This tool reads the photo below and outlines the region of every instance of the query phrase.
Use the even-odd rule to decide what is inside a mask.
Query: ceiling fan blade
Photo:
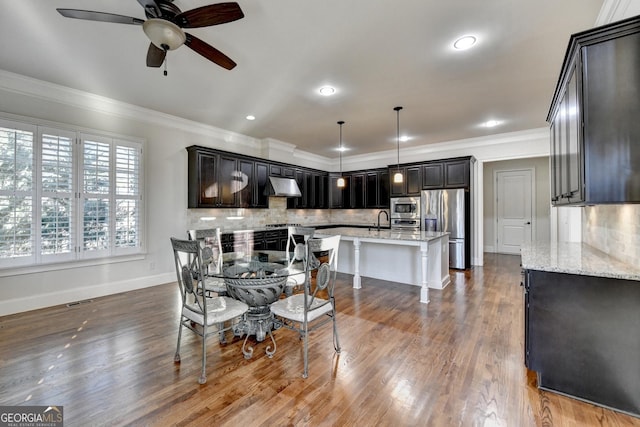
[[[146,65],[149,67],[159,67],[163,64],[166,55],[166,51],[157,47],[152,43],[150,43],[146,59]]]
[[[204,6],[180,13],[175,17],[174,22],[182,28],[195,28],[216,25],[231,22],[243,18],[244,15],[237,2],[228,2],[226,3],[221,3]]]
[[[137,18],[114,14],[101,12],[72,9],[68,9],[58,8],[57,11],[63,16],[69,18],[115,23],[142,25],[145,21]]]
[[[158,7],[158,6],[154,0],[137,0],[139,4],[143,7],[145,11],[145,15],[149,18],[157,18],[161,16],[161,13]]]
[[[185,44],[190,48],[199,54],[222,67],[229,70],[233,69],[237,64],[223,53],[206,43],[191,34],[185,33],[186,37]]]

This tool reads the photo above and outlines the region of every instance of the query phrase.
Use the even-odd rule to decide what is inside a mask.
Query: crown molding
[[[296,145],[271,138],[258,139],[234,132],[141,107],[82,91],[16,74],[0,69],[0,90],[83,109],[120,118],[139,121],[214,138],[237,148],[241,146],[253,151],[264,153],[268,159],[292,163],[323,170],[334,171],[339,157],[331,158],[321,156],[298,149]],[[542,128],[459,140],[449,141],[413,147],[401,148],[400,153],[405,159],[429,157],[440,152],[456,150],[465,150],[471,154],[479,148],[543,138],[548,138],[548,128]],[[348,170],[350,164],[355,165],[366,163],[384,166],[391,164],[396,157],[396,150],[391,149],[383,151],[351,156],[343,156],[343,166]]]
[[[236,146],[244,146],[252,150],[259,150],[262,145],[262,141],[245,135],[149,109],[126,103],[102,96],[13,73],[0,69],[0,90],[15,93],[49,102],[53,102],[120,118],[139,121],[214,138]]]
[[[401,163],[406,163],[408,158],[422,159],[429,158],[436,158],[434,154],[451,151],[461,151],[472,154],[480,149],[492,147],[504,144],[514,144],[544,140],[549,141],[549,129],[545,127],[526,130],[488,135],[480,137],[449,141],[430,144],[412,147],[400,148]],[[343,167],[349,169],[349,165],[354,165],[366,163],[385,165],[390,164],[389,159],[395,160],[396,156],[396,150],[388,150],[379,152],[343,157]]]
[[[263,153],[271,160],[281,161],[287,163],[292,163],[299,164],[318,169],[324,170],[332,167],[334,159],[318,155],[297,149],[297,145],[271,138],[266,138],[262,140],[263,146]],[[291,159],[296,159],[296,162],[292,162]]]
[[[640,11],[640,1],[636,0],[605,0],[601,8],[595,23],[595,26],[599,26],[603,25],[637,15]]]

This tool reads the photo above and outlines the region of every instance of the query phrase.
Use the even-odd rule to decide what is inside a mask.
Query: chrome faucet
[[[377,229],[379,232],[380,228],[380,214],[384,213],[388,222],[389,218],[389,217],[387,212],[383,210],[380,211],[379,211],[377,219]]]

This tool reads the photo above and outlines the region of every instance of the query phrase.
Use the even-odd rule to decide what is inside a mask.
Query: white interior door
[[[533,192],[533,169],[524,169],[522,170],[496,171],[496,211],[497,223],[496,234],[497,240],[496,245],[498,253],[516,254],[520,253],[521,244],[531,242],[533,226],[532,222]]]

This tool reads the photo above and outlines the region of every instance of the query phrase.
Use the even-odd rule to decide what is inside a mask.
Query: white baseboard
[[[496,252],[495,247],[493,245],[489,245],[484,247],[484,252],[487,252],[492,253]]]
[[[440,281],[441,282],[428,282],[428,287],[431,289],[436,289],[440,290],[444,289],[447,285],[449,285],[451,281],[450,276],[449,274],[444,275]]]
[[[0,301],[0,316],[8,315],[42,308],[100,297],[143,288],[155,286],[176,281],[175,273],[164,273],[158,275],[142,277],[135,279],[103,284],[94,286],[85,286],[58,292],[54,292],[34,295],[2,301]]]

